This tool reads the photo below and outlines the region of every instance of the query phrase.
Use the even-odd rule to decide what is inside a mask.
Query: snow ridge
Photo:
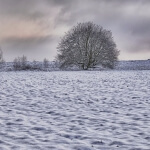
[[[150,100],[149,96],[150,90],[150,71],[81,71],[83,72],[78,71],[70,72],[72,71],[42,72],[27,72],[22,71],[18,72],[1,72],[0,85],[0,150],[28,150],[78,150],[133,150],[137,149],[144,150],[149,150],[150,146]]]

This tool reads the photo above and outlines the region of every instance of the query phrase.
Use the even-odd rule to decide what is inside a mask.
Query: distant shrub
[[[45,58],[43,61],[43,64],[44,68],[48,68],[49,67],[49,63],[48,59]]]
[[[40,66],[39,61],[38,63],[35,59],[32,63],[32,70],[40,70]]]
[[[13,62],[13,66],[15,70],[27,70],[32,68],[31,65],[27,64],[27,57],[23,55],[22,57],[15,58]]]
[[[3,68],[5,65],[5,61],[3,57],[3,52],[0,47],[0,68]]]

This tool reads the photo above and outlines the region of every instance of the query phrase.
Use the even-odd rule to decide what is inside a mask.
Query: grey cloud
[[[78,3],[79,0],[74,1],[72,0],[46,0],[45,2],[48,4],[55,6],[60,6],[64,7],[74,5],[72,4]]]
[[[139,52],[148,51],[150,50],[149,43],[148,39],[150,34],[150,22],[148,18],[142,16],[138,16],[136,11],[139,11],[140,11],[141,8],[149,3],[150,5],[150,1],[134,0],[129,0],[125,1],[119,0],[106,0],[98,1],[100,0],[95,0],[94,3],[90,1],[87,1],[90,3],[85,3],[87,7],[82,9],[82,7],[76,11],[76,8],[80,6],[76,5],[78,4],[74,4],[74,7],[64,7],[59,14],[56,19],[56,22],[60,27],[62,24],[73,25],[77,22],[87,21],[89,20],[101,25],[108,29],[112,30],[114,34],[114,36],[116,32],[120,36],[120,40],[124,40],[124,47],[120,47],[121,50],[125,50],[129,52]],[[134,8],[136,7],[138,8],[137,10],[130,13],[128,13],[129,6]],[[69,12],[69,14],[68,19],[66,16],[67,12]],[[146,10],[145,10],[144,14],[147,14]],[[127,36],[126,38],[123,36]]]
[[[53,42],[55,42],[56,38],[52,36],[32,36],[34,37],[20,38],[10,37],[3,40],[4,45],[5,44],[7,44],[12,47],[14,48],[12,49],[17,49],[21,51],[22,49],[26,49],[26,51],[30,50],[36,47],[36,48],[41,45],[49,43],[50,45]]]
[[[95,1],[89,0],[83,0],[82,3],[78,1],[73,1],[70,5],[66,4],[62,7],[60,12],[56,18],[55,20],[57,25],[66,24],[74,24],[74,22],[81,21],[81,20],[85,21],[92,18],[92,21],[101,22],[112,23],[122,17],[124,12],[122,12],[122,8],[129,3],[126,2],[129,0],[125,1],[117,0],[93,0]],[[65,16],[68,14],[69,14],[67,17]],[[130,2],[131,4],[131,1]]]
[[[116,42],[119,47],[118,47],[121,51],[125,51],[129,53],[137,53],[143,53],[144,56],[144,51],[150,51],[150,42],[149,38],[150,32],[150,20],[149,22],[150,14],[150,0],[81,0],[83,1],[77,0],[0,0],[0,17],[18,17],[22,20],[35,21],[39,26],[43,26],[49,29],[49,24],[54,24],[55,30],[56,30],[62,27],[66,27],[67,30],[78,22],[92,21],[97,24],[101,25],[105,28],[111,30],[115,38],[117,39]],[[40,45],[48,44],[49,42],[50,45],[54,43],[56,44],[55,47],[57,47],[58,37],[51,37],[50,32],[48,37],[32,37],[25,39],[15,38],[17,39],[11,37],[4,41],[5,45],[6,42],[10,43],[10,47],[27,49],[26,50],[34,48],[40,49]],[[50,12],[50,10],[56,7],[57,13]],[[55,18],[48,22],[48,18]],[[64,30],[59,32],[65,32]]]
[[[31,8],[36,4],[35,1],[36,0],[31,0],[29,4],[27,1],[21,0],[10,0],[12,1],[8,0],[0,0],[0,11],[3,15],[5,14],[14,15],[18,15],[23,14],[21,15],[28,13],[27,9],[28,10],[30,10],[28,11],[32,10]]]
[[[54,43],[57,43],[57,41],[56,37],[51,36],[47,36],[43,37],[44,36],[38,37],[34,36],[36,37],[24,38],[16,38],[12,37],[8,38],[3,41],[3,48],[2,46],[4,53],[4,58],[6,55],[6,59],[7,61],[11,60],[11,61],[15,58],[19,56],[26,55],[28,59],[28,60],[32,61],[33,60],[38,60],[42,61],[44,58],[48,58],[49,60],[53,60],[53,59],[55,55]]]
[[[0,0],[0,16],[7,17],[7,18],[11,17],[9,18],[14,18],[16,17],[22,19],[32,20],[34,21],[39,19],[43,19],[43,18],[48,16],[47,12],[45,12],[42,8],[42,7],[40,8],[41,1],[39,0]]]
[[[142,18],[142,20],[136,23],[131,25],[130,29],[132,32],[133,36],[138,36],[143,37],[143,36],[148,38],[150,34],[150,20],[143,20]]]

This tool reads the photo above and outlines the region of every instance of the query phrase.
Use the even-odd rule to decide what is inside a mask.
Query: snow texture
[[[21,72],[1,72],[0,75],[0,150],[150,150],[150,95],[150,71],[90,71],[58,72]]]

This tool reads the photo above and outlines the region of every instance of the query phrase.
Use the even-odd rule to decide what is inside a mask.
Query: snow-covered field
[[[85,71],[61,72],[1,72],[0,75],[0,150],[54,150],[132,150],[150,150],[150,71],[90,71]]]

